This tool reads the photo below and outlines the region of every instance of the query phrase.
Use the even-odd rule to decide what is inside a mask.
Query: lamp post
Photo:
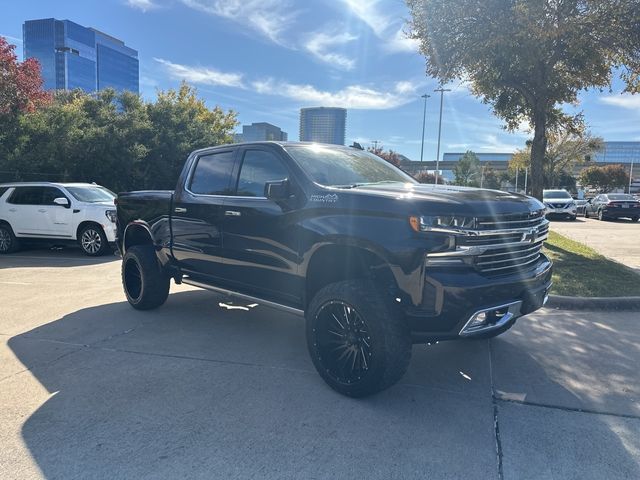
[[[425,99],[424,100],[423,119],[422,132],[421,153],[420,158],[420,162],[422,163],[423,162],[424,140],[425,131],[426,113],[426,102],[430,95],[425,94],[420,97]]]
[[[445,91],[451,91],[450,89],[446,89],[442,88],[436,89],[435,88],[434,92],[440,92],[441,96],[440,101],[439,126],[438,131],[437,156],[436,161],[435,184],[438,184],[439,165],[440,153],[441,131],[442,122],[443,100],[443,95]]]

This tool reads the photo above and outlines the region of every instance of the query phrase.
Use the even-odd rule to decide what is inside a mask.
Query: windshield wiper
[[[398,181],[384,180],[385,181],[371,182],[367,182],[357,183],[342,185],[334,185],[335,188],[350,189],[365,186],[377,185],[381,184],[390,183],[402,183]]]

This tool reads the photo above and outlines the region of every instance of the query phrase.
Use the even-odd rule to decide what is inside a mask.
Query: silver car
[[[575,220],[577,216],[577,205],[569,193],[563,189],[557,190],[543,190],[543,202],[546,208],[546,217],[550,219],[553,218],[561,218],[571,220]]]

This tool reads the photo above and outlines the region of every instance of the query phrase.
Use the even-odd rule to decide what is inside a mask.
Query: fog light
[[[478,327],[484,325],[487,321],[487,313],[485,312],[480,312],[482,313],[477,314],[468,325],[468,327]]]

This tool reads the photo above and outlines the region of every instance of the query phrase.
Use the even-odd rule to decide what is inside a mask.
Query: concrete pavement
[[[589,246],[601,254],[631,268],[640,274],[640,222],[635,222],[625,219],[606,221],[600,221],[596,219],[579,217],[576,221],[551,221],[551,229],[565,236]]]
[[[33,251],[0,258],[0,478],[462,478],[467,479],[640,478],[640,327],[636,312],[616,313],[541,311],[520,320],[511,331],[492,341],[461,341],[414,347],[412,364],[405,378],[392,389],[365,400],[348,399],[331,391],[315,372],[305,349],[303,319],[260,306],[248,311],[225,309],[219,305],[227,300],[205,291],[173,286],[167,305],[154,312],[137,312],[127,305],[119,281],[119,261],[91,260],[73,251],[51,252]]]

